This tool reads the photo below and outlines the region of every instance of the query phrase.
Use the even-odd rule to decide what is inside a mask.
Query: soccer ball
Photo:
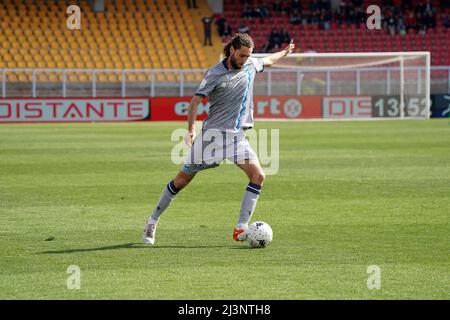
[[[273,232],[271,228],[267,223],[260,221],[256,221],[250,225],[247,231],[247,241],[251,247],[256,248],[263,248],[272,242],[273,236]]]

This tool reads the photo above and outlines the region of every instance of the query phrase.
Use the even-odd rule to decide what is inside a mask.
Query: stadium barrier
[[[191,96],[184,97],[126,98],[22,98],[14,98],[0,99],[0,123],[37,122],[105,122],[132,121],[186,121],[188,108]],[[389,118],[396,119],[404,117],[415,118],[424,118],[427,113],[425,99],[411,98],[407,101],[404,112],[399,109],[400,98],[397,96],[257,96],[254,99],[254,113],[255,119],[267,120],[272,119],[278,120],[287,119],[293,120],[316,119],[352,119]],[[431,117],[450,117],[450,94],[448,95],[431,95]],[[209,108],[209,104],[206,98],[199,106],[197,110],[197,119],[202,120],[206,118]]]
[[[165,97],[169,96],[180,97],[193,94],[200,82],[206,70],[201,69],[53,69],[0,69],[1,98],[20,97],[94,97]],[[388,67],[376,68],[366,67],[349,69],[313,71],[315,70],[290,71],[285,69],[266,68],[265,72],[258,74],[254,87],[255,95],[277,96],[286,95],[312,96],[323,95],[392,95],[399,91],[400,84],[399,69],[395,67]],[[450,66],[432,66],[430,79],[431,81],[430,94],[450,93]],[[415,86],[418,93],[423,89],[423,80],[425,71],[424,67],[404,67],[405,71],[410,79],[410,85]]]

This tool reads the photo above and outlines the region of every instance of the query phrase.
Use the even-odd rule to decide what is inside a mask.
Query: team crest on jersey
[[[239,74],[235,76],[228,79],[225,83],[227,85],[229,85],[240,80],[245,77],[247,76],[243,73],[239,73]]]

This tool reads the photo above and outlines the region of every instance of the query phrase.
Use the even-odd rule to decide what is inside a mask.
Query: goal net
[[[290,114],[296,116],[292,118],[386,118],[430,118],[430,52],[378,52],[376,53],[315,53],[291,54],[281,59],[277,64],[258,75],[255,85],[255,95],[270,98],[298,99],[300,108],[297,112],[286,112],[288,119]],[[254,57],[263,57],[268,54],[255,54]],[[293,102],[287,108],[292,108]],[[302,100],[309,101],[302,104]]]

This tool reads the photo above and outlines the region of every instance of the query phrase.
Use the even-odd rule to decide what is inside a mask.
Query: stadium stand
[[[34,69],[80,69],[205,69],[218,60],[222,45],[217,31],[213,33],[213,47],[203,47],[203,34],[202,17],[212,14],[205,0],[198,0],[198,9],[188,9],[186,0],[105,0],[105,12],[94,12],[87,0],[68,1],[64,0],[2,0],[0,4],[0,69],[28,68],[27,72],[10,72],[2,78],[10,82],[24,83],[23,87],[8,86],[8,94],[28,94],[31,83],[63,83],[63,76],[68,83],[84,82],[88,84],[93,82],[93,74],[86,72],[37,72],[33,75]],[[232,34],[240,27],[247,27],[255,42],[255,52],[262,52],[273,28],[285,28],[296,43],[299,53],[310,47],[319,52],[431,51],[432,65],[450,65],[449,45],[450,41],[450,29],[445,26],[444,17],[450,15],[450,8],[445,5],[448,1],[432,0],[432,4],[436,11],[436,27],[427,29],[425,33],[410,30],[404,35],[390,35],[385,25],[382,30],[367,30],[365,23],[338,23],[335,13],[328,9],[319,13],[331,17],[330,24],[325,27],[319,21],[307,18],[296,24],[291,22],[294,0],[250,0],[244,1],[224,0],[224,18],[230,23]],[[68,4],[78,4],[82,11],[82,30],[69,30],[66,26]],[[119,73],[99,72],[95,76],[98,83],[120,83],[123,76]],[[180,75],[175,72],[159,72],[152,75],[156,82],[180,82]],[[389,14],[386,4],[389,0],[351,0],[362,3],[363,13],[369,3],[381,5],[384,17]],[[126,75],[126,82],[148,82],[151,75],[144,73],[130,73]],[[311,6],[316,0],[300,0],[303,15],[311,14]],[[184,80],[195,82],[201,81],[202,73],[186,73]],[[448,79],[447,70],[433,72],[432,77]],[[414,6],[425,1],[421,0],[407,0]],[[391,0],[394,4],[405,0]],[[223,36],[222,41],[227,41],[229,37]],[[43,94],[37,86],[37,94]],[[217,14],[216,22],[220,21]]]
[[[86,0],[68,2],[64,1],[5,0],[0,2],[0,44],[0,68],[27,68],[130,69],[153,68],[172,69],[204,68],[208,67],[208,60],[197,35],[193,19],[190,14],[185,1],[168,0],[164,1],[129,0],[114,0],[105,2],[105,12],[94,12]],[[82,12],[82,30],[69,30],[66,26],[68,4],[78,4]],[[32,73],[15,73],[8,76],[8,81],[31,81]],[[120,74],[98,74],[98,81],[120,81]],[[60,81],[61,75],[49,73],[40,75],[42,81]],[[88,75],[80,73],[69,76],[77,78],[68,80],[88,81]],[[159,74],[157,80],[174,80],[172,75]],[[129,80],[145,81],[144,75],[136,75],[136,79]]]
[[[444,8],[446,1],[434,0],[430,2],[436,10],[436,26],[427,28],[421,32],[415,29],[410,29],[402,35],[397,32],[393,35],[390,34],[385,20],[381,30],[368,30],[365,23],[367,6],[371,4],[379,5],[382,9],[382,17],[388,18],[393,10],[396,23],[399,18],[407,22],[407,14],[412,11],[416,16],[417,21],[417,5],[427,3],[423,0],[418,0],[405,1],[411,3],[410,9],[406,6],[393,6],[397,4],[402,4],[401,0],[386,1],[380,0],[360,0],[364,21],[344,21],[331,12],[324,12],[329,15],[329,25],[325,27],[320,23],[320,17],[314,17],[311,5],[318,0],[307,0],[299,1],[302,6],[302,22],[298,24],[291,23],[293,1],[244,1],[224,0],[224,16],[234,32],[243,24],[248,26],[250,35],[254,38],[256,51],[264,53],[264,48],[271,32],[274,28],[280,29],[285,28],[294,39],[300,51],[304,52],[310,45],[316,52],[352,52],[413,51],[431,51],[432,65],[450,65],[450,59],[448,43],[450,43],[450,29],[444,25],[444,17],[450,15],[450,8]],[[268,11],[269,17],[261,17],[261,12]],[[273,5],[278,2],[282,8],[277,8]],[[319,14],[323,14],[322,10],[316,10]],[[353,4],[348,0],[346,4]],[[225,36],[224,42],[229,39]]]

